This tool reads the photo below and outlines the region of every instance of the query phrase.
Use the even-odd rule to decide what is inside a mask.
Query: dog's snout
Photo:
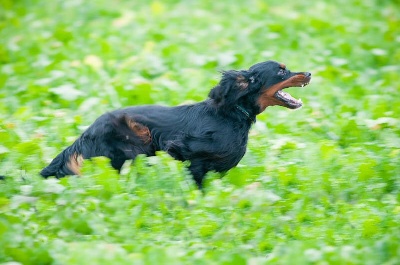
[[[310,72],[306,72],[303,74],[307,77],[311,77],[311,73]]]

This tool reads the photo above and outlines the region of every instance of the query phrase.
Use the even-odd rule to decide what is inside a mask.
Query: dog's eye
[[[278,75],[285,75],[286,71],[286,69],[281,69],[278,71]]]

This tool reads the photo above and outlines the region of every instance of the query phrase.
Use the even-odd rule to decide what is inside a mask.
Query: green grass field
[[[0,183],[0,264],[7,264],[285,264],[400,264],[400,1],[394,0],[276,1],[250,0],[246,1],[178,0],[155,1],[55,0],[0,0],[0,174],[8,177]],[[304,108],[294,111],[279,107],[267,108],[252,129],[247,153],[238,166],[222,177],[214,173],[208,174],[204,194],[197,190],[183,163],[172,160],[165,152],[151,158],[141,157],[125,167],[121,176],[109,168],[107,159],[101,158],[85,162],[82,177],[43,180],[37,173],[57,154],[76,139],[88,125],[104,112],[129,105],[150,104],[173,105],[203,100],[220,78],[219,70],[246,69],[254,63],[270,59],[285,63],[291,70],[310,71],[314,75],[311,84],[305,88],[288,88],[292,95],[303,100]]]

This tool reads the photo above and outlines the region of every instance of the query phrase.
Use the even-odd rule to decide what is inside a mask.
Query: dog
[[[126,160],[134,159],[138,155],[154,156],[157,151],[161,150],[166,152],[175,159],[182,161],[190,161],[189,169],[197,185],[201,189],[204,177],[208,171],[225,172],[236,166],[245,154],[248,140],[248,133],[258,114],[262,113],[267,107],[277,105],[292,109],[296,109],[302,107],[302,101],[294,98],[282,90],[289,87],[303,87],[309,84],[312,74],[308,72],[291,72],[284,64],[273,61],[265,61],[252,66],[247,70],[235,70],[223,71],[221,81],[209,92],[208,99],[195,104],[170,107],[155,105],[134,106],[106,113],[101,116],[70,146],[63,151],[45,168],[39,173],[44,177],[54,176],[60,178],[69,175],[80,175],[80,168],[84,159],[100,156],[109,157],[112,167],[119,171]]]

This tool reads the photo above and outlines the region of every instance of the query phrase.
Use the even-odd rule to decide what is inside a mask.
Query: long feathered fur
[[[152,156],[159,150],[167,151],[174,159],[190,161],[189,169],[200,188],[204,177],[208,171],[224,172],[237,165],[245,153],[248,139],[248,132],[257,115],[269,105],[277,105],[278,100],[269,96],[268,91],[269,87],[279,86],[284,81],[296,76],[297,80],[308,81],[305,73],[294,73],[284,78],[277,76],[278,70],[282,68],[282,64],[271,61],[253,65],[249,70],[223,72],[221,80],[209,93],[209,98],[196,104],[171,107],[152,105],[131,107],[114,111],[101,116],[70,146],[63,151],[45,168],[40,172],[43,177],[55,176],[60,177],[68,175],[80,174],[79,170],[83,159],[99,156],[105,156],[110,158],[112,167],[120,170],[124,162],[129,159],[133,159],[140,154]]]

